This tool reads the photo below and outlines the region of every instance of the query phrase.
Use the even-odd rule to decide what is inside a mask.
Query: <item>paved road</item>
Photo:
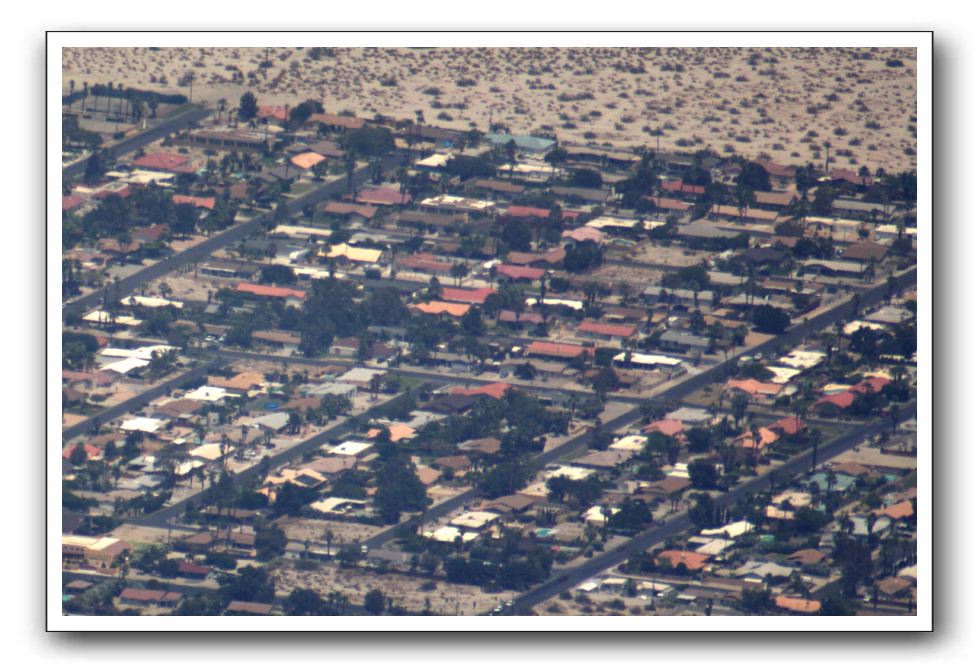
[[[666,524],[645,531],[613,550],[599,555],[572,570],[520,596],[514,601],[513,614],[526,615],[533,607],[565,590],[571,589],[592,576],[627,560],[631,554],[645,550],[670,538],[684,533],[691,525],[688,514],[682,513],[669,520]],[[745,482],[720,495],[714,502],[721,508],[729,508],[745,495],[756,494],[769,489],[772,485],[808,470],[812,459],[811,451],[805,451],[793,457],[772,472]],[[867,438],[890,428],[890,420],[877,420],[863,427],[848,432],[828,443],[821,446],[817,454],[817,464],[822,463],[859,444]],[[906,420],[916,415],[916,404],[912,402],[902,408],[901,419]]]
[[[140,408],[171,390],[191,381],[199,378],[206,374],[207,370],[223,362],[223,359],[214,359],[159,384],[123,402],[95,413],[87,419],[63,430],[62,435],[63,440],[70,440],[74,437],[91,432],[93,419],[97,417],[103,423],[111,420],[126,413]]]
[[[205,108],[191,105],[186,111],[171,119],[165,119],[158,125],[138,134],[123,140],[108,149],[115,157],[131,152],[173,133],[183,130],[192,123],[203,119],[209,115],[210,111]],[[88,161],[87,157],[63,168],[63,178],[68,179],[82,174]]]
[[[261,229],[263,221],[273,216],[275,211],[269,211],[248,221],[236,224],[227,230],[211,237],[196,245],[173,255],[120,280],[112,286],[115,297],[122,298],[134,292],[144,283],[163,276],[179,267],[202,260],[217,250],[245,238]],[[300,196],[289,200],[288,205],[290,213],[297,213],[308,205],[318,203],[346,189],[346,178],[341,178],[315,188]],[[67,304],[63,310],[63,315],[74,314],[80,315],[99,304],[105,293],[104,289],[90,293]],[[368,180],[370,176],[369,166],[364,166],[354,172],[353,180],[354,186],[358,186]],[[397,168],[401,163],[402,159],[400,155],[393,155],[382,161],[382,169],[386,172]]]
[[[811,331],[825,327],[849,316],[851,312],[850,301],[841,301],[836,306],[821,313],[807,322],[797,325],[783,334],[744,351],[744,353],[768,353],[783,345],[791,346],[800,343]],[[674,385],[654,397],[660,400],[679,400],[723,377],[724,367],[723,363],[708,369],[702,373],[682,378]],[[532,462],[532,467],[537,470],[571,452],[579,450],[587,444],[591,434],[586,432],[558,447],[535,457]],[[478,495],[476,489],[471,489],[430,509],[421,516],[427,521],[439,518],[476,499]],[[607,430],[615,430],[632,424],[641,418],[639,406],[607,422],[602,426]],[[885,283],[861,293],[861,307],[867,307],[883,299],[888,291]],[[396,538],[395,528],[389,528],[364,542],[369,547],[381,546]],[[916,268],[897,277],[899,290],[916,282]],[[410,522],[417,526],[417,518]]]
[[[304,453],[314,450],[334,439],[354,431],[357,423],[351,418],[296,445],[269,458],[274,468],[301,458]],[[174,503],[150,514],[126,519],[127,523],[138,525],[154,527],[165,527],[168,519],[183,515],[187,502],[196,505],[200,503],[202,496],[200,492]],[[235,480],[248,479],[258,474],[257,464],[235,475]],[[387,404],[396,404],[407,397],[405,393],[387,402]],[[371,416],[369,412],[359,415],[357,419]]]

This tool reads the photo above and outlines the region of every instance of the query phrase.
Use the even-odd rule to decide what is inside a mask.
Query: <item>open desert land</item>
[[[252,90],[262,104],[295,104],[309,98],[321,101],[327,112],[350,111],[365,118],[379,114],[455,128],[487,130],[491,123],[506,125],[513,134],[543,130],[571,143],[590,141],[627,147],[643,145],[687,151],[705,148],[749,158],[770,158],[782,164],[824,163],[828,144],[830,166],[852,169],[862,166],[894,172],[916,168],[916,63],[914,49],[804,48],[281,48],[64,48],[63,53],[63,86],[102,83],[188,94],[193,80],[193,100],[215,104],[223,98],[232,107],[246,90]]]

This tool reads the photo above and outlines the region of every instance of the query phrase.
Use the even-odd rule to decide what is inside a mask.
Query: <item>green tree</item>
[[[256,117],[258,110],[258,106],[256,97],[252,92],[248,91],[241,96],[239,102],[238,116],[240,120],[247,121],[251,120]]]
[[[364,599],[364,608],[370,615],[379,615],[383,613],[387,603],[387,599],[384,593],[379,589],[375,588],[367,592]]]

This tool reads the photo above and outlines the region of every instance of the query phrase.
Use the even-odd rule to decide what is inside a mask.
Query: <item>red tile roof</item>
[[[201,197],[189,195],[173,194],[173,204],[187,204],[206,209],[211,210],[214,208],[216,200],[214,197]]]
[[[304,299],[306,295],[304,291],[286,288],[268,286],[243,282],[238,284],[236,290],[242,292],[258,296],[280,298],[294,297],[300,299]]]
[[[786,435],[794,435],[799,432],[806,429],[806,424],[803,420],[798,419],[794,416],[788,416],[778,421],[771,426],[771,428],[780,430]]]
[[[451,271],[452,263],[440,261],[433,255],[425,253],[420,253],[398,259],[396,263],[398,267],[420,271],[429,272],[447,273]]]
[[[137,229],[132,232],[133,239],[153,242],[159,240],[169,232],[170,228],[168,224],[156,224],[154,225]]]
[[[675,550],[663,550],[657,557],[657,559],[668,561],[672,568],[676,569],[679,565],[683,564],[689,571],[696,571],[702,569],[710,557],[706,555],[689,551]]]
[[[401,194],[398,190],[387,188],[379,187],[377,188],[365,188],[357,193],[356,198],[357,202],[384,205],[404,205],[409,203],[413,197],[407,192]]]
[[[622,338],[627,338],[631,336],[636,332],[636,325],[609,324],[587,321],[580,322],[578,329],[579,332],[599,335],[604,336],[610,336]]]
[[[833,405],[841,409],[845,409],[851,405],[857,397],[852,391],[848,391],[826,396],[825,396],[814,403],[814,407],[818,407],[822,405]]]
[[[452,387],[449,392],[451,394],[458,394],[474,396],[479,395],[486,395],[498,400],[502,398],[508,389],[513,388],[508,383],[498,382],[471,389],[467,389],[463,387]]]
[[[375,215],[377,208],[371,205],[362,205],[335,201],[331,201],[326,204],[323,209],[325,213],[343,216],[354,214],[370,219]]]
[[[670,198],[654,196],[645,196],[644,198],[652,203],[660,209],[678,211],[688,211],[692,206],[692,204],[682,201]]]
[[[874,513],[880,516],[886,516],[894,520],[898,520],[911,517],[914,513],[914,506],[910,500],[899,502],[875,510]]]
[[[84,203],[84,199],[78,196],[72,195],[68,195],[62,197],[62,211],[69,211],[79,206]]]
[[[786,166],[778,164],[768,160],[757,160],[755,163],[762,166],[770,176],[789,178],[794,177],[796,169],[794,166]]]
[[[590,349],[580,345],[542,341],[533,341],[527,349],[527,354],[564,358],[575,358],[583,354],[588,354]]]
[[[493,288],[470,289],[445,287],[442,291],[440,298],[445,301],[466,303],[473,304],[484,304],[488,296],[493,292]]]
[[[496,267],[496,273],[513,279],[537,280],[545,274],[544,270],[535,268],[513,265],[500,265]]]
[[[780,595],[775,598],[775,605],[780,608],[793,612],[808,614],[813,614],[818,613],[821,607],[821,603],[817,600],[791,597]]]
[[[88,460],[93,460],[99,458],[102,452],[99,448],[87,443],[86,442],[83,446]],[[64,460],[70,458],[72,452],[77,445],[73,444],[69,444],[63,449],[62,456]]]
[[[790,204],[795,196],[792,192],[786,191],[778,191],[772,192],[756,191],[754,195],[756,203],[761,204],[766,204],[780,206],[786,206]]]
[[[498,321],[509,323],[522,323],[539,324],[544,321],[540,313],[532,311],[521,312],[518,320],[517,315],[514,311],[506,310],[501,310],[498,316]]]
[[[286,110],[283,106],[259,105],[256,114],[258,119],[262,119],[269,118],[284,121],[288,119],[288,115]]]
[[[185,168],[189,163],[189,157],[169,152],[157,152],[147,154],[134,160],[132,165],[142,168],[158,170],[171,171]]]
[[[658,432],[671,437],[674,437],[684,431],[686,427],[682,422],[670,419],[663,419],[651,423],[642,428],[642,433],[647,434]]]
[[[884,377],[874,376],[876,377],[867,378],[850,388],[850,391],[857,393],[878,393],[886,386],[891,383],[890,379]]]
[[[510,217],[523,218],[532,217],[545,219],[549,217],[550,211],[546,209],[527,206],[510,206],[505,210],[505,215]]]
[[[453,303],[437,301],[423,303],[412,305],[413,308],[427,314],[431,314],[438,315],[447,314],[453,317],[463,317],[469,310],[471,305],[459,303]]]
[[[662,186],[663,190],[671,192],[678,192],[695,195],[702,195],[706,189],[700,185],[685,184],[680,180],[672,180],[665,182]]]

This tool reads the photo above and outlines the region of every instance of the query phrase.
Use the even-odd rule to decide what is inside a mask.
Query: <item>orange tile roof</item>
[[[487,395],[498,400],[502,398],[508,389],[513,388],[508,383],[498,382],[471,389],[467,389],[463,387],[452,387],[449,392],[450,394],[475,395]]]
[[[886,516],[894,520],[898,520],[910,517],[914,514],[914,507],[911,501],[907,500],[889,505],[875,510],[874,513],[880,516]]]
[[[647,434],[658,432],[668,436],[673,437],[683,432],[686,427],[682,422],[670,419],[664,419],[650,423],[642,429],[642,433]]]
[[[609,324],[587,321],[587,320],[580,323],[578,328],[578,332],[595,334],[603,336],[610,336],[627,338],[631,336],[636,332],[636,325]]]
[[[442,289],[440,297],[443,301],[476,304],[483,304],[489,295],[493,292],[492,288],[471,289],[446,287]]]
[[[470,305],[466,304],[435,301],[413,305],[414,308],[424,313],[438,315],[443,314],[447,314],[453,317],[461,317],[469,311]]]
[[[496,267],[496,273],[514,279],[520,279],[535,280],[540,278],[545,274],[544,270],[535,268],[513,265],[500,265]]]
[[[779,439],[779,434],[767,427],[758,428],[759,438],[757,449],[760,450],[773,443]],[[755,444],[751,432],[747,431],[735,440],[740,442],[742,447],[748,449],[756,449]]]
[[[172,199],[174,204],[187,204],[211,210],[214,208],[216,200],[214,197],[201,197],[188,195],[174,194]]]
[[[549,342],[545,341],[533,341],[527,349],[527,354],[564,358],[575,358],[583,354],[587,354],[590,350],[583,346],[571,344]]]
[[[815,614],[820,610],[821,604],[819,600],[807,599],[780,595],[775,598],[775,603],[777,607],[793,612],[809,614]]]
[[[787,435],[793,435],[803,430],[805,430],[807,426],[805,421],[799,420],[794,416],[789,416],[781,419],[770,427],[774,429],[780,430]]]
[[[674,569],[682,563],[689,571],[696,571],[703,568],[709,558],[707,555],[694,552],[678,550],[663,550],[657,557],[657,559],[667,560]]]
[[[306,152],[292,157],[291,162],[298,167],[304,169],[309,169],[326,160],[325,157],[315,152]]]
[[[236,290],[242,292],[259,296],[281,298],[294,297],[300,299],[304,299],[307,294],[303,291],[299,290],[262,285],[243,282],[238,284]]]

